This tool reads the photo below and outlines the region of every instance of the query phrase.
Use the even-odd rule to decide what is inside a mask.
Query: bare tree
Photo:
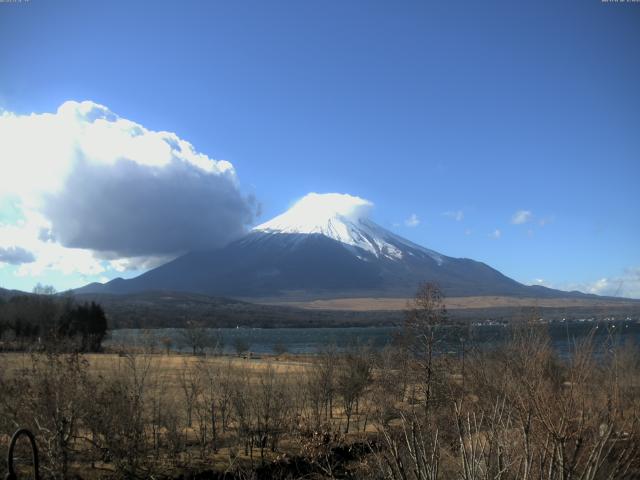
[[[387,346],[376,356],[375,373],[372,392],[372,400],[374,407],[374,412],[378,421],[383,425],[397,416],[398,410],[396,407],[396,402],[401,401],[404,396],[408,374],[406,367],[398,362],[398,348],[394,346]]]
[[[434,357],[436,342],[436,328],[447,321],[447,314],[442,293],[439,287],[433,283],[425,283],[420,285],[414,298],[405,313],[404,332],[408,339],[409,348],[418,367],[420,372],[423,402],[425,415],[428,415],[433,396],[435,375],[434,366]]]
[[[198,370],[197,365],[187,360],[185,360],[178,376],[178,381],[183,397],[186,414],[186,427],[191,429],[192,425],[193,409],[197,399],[201,392],[201,378]]]
[[[91,443],[104,459],[113,462],[117,475],[124,478],[138,478],[144,470],[146,477],[153,473],[153,466],[148,461],[147,455],[150,450],[147,433],[147,427],[149,420],[147,413],[150,383],[152,378],[152,356],[128,355],[122,358],[122,363],[116,364],[113,369],[98,377],[86,391],[86,400],[89,410],[84,419],[85,428],[91,433]]]
[[[218,410],[220,417],[222,434],[226,433],[229,427],[231,412],[231,402],[234,371],[230,358],[225,364],[217,369],[218,385],[217,396]]]
[[[233,346],[238,356],[244,356],[249,352],[250,346],[249,340],[243,337],[236,337],[233,341]]]
[[[53,286],[49,285],[44,285],[39,282],[33,287],[32,293],[39,295],[54,295],[58,292],[56,290]]]
[[[184,328],[180,330],[181,341],[183,345],[191,349],[193,356],[204,353],[205,349],[212,344],[211,336],[207,328],[196,322],[192,321],[187,321]]]
[[[203,449],[206,443],[207,425],[209,425],[211,440],[211,448],[213,452],[217,452],[218,446],[219,430],[224,434],[227,430],[231,392],[231,380],[232,374],[230,361],[221,366],[212,363],[202,359],[198,364],[201,387],[201,394],[198,398],[196,405],[196,410],[199,418],[201,438]]]
[[[251,402],[255,418],[255,423],[253,429],[255,440],[260,449],[261,462],[264,462],[264,453],[269,443],[272,451],[276,450],[280,437],[284,434],[289,415],[291,404],[288,391],[284,382],[285,375],[278,375],[272,365],[268,364],[266,369],[259,376],[257,385],[253,393]]]
[[[231,404],[234,412],[236,431],[238,439],[243,444],[245,455],[253,455],[253,436],[254,412],[251,406],[251,400],[252,392],[249,369],[243,365],[242,368],[236,370],[232,380],[231,393]]]
[[[358,408],[358,403],[365,390],[371,381],[372,361],[370,350],[366,348],[351,347],[340,358],[339,368],[337,372],[337,383],[336,381],[337,392],[341,399],[343,408],[346,418],[345,434],[349,432],[351,418],[355,409],[356,413]]]
[[[73,444],[77,437],[86,406],[82,400],[82,392],[86,379],[88,363],[78,354],[65,355],[50,353],[45,356],[32,355],[32,364],[22,394],[25,399],[23,406],[26,410],[26,416],[23,420],[37,433],[47,459],[44,466],[54,478],[66,479],[73,450]]]
[[[171,350],[174,344],[174,339],[169,336],[165,336],[160,339],[160,342],[164,348],[166,353],[166,355],[170,355]]]

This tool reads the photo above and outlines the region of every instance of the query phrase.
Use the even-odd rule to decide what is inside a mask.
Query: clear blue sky
[[[235,167],[242,192],[253,194],[262,206],[261,222],[277,214],[309,191],[350,193],[373,201],[375,221],[414,241],[448,255],[478,259],[527,284],[539,279],[552,286],[589,288],[604,277],[608,282],[605,294],[622,279],[626,295],[640,295],[640,4],[612,4],[594,0],[517,2],[257,1],[103,2],[34,0],[24,3],[0,4],[0,108],[18,114],[53,112],[66,100],[91,100],[151,130],[172,131],[211,158],[229,160]],[[93,278],[48,272],[39,277],[15,276],[15,264],[0,268],[0,285],[27,289],[38,280],[65,288]],[[511,222],[517,211],[531,212],[520,225]],[[2,169],[12,169],[12,158],[0,158]],[[414,213],[420,222],[410,227],[406,222]],[[0,210],[7,224],[10,209]]]

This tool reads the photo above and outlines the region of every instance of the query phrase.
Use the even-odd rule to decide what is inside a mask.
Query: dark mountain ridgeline
[[[419,283],[427,281],[438,282],[447,297],[496,295],[522,297],[557,298],[569,297],[596,298],[580,292],[566,292],[538,286],[527,286],[513,280],[485,264],[469,259],[440,256],[441,260],[409,242],[395,244],[402,253],[401,259],[373,255],[369,252],[340,242],[320,234],[263,233],[254,231],[246,236],[222,248],[206,252],[189,253],[128,281],[120,278],[104,284],[90,284],[75,291],[79,293],[100,293],[125,294],[156,290],[178,291],[230,297],[251,298],[287,296],[302,299],[319,298],[372,297],[412,297]]]

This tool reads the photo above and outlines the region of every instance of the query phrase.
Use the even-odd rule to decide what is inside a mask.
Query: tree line
[[[71,295],[56,295],[54,288],[38,285],[34,290],[33,294],[17,295],[6,300],[0,299],[0,342],[4,350],[33,348],[42,350],[55,348],[77,350],[81,352],[96,352],[101,350],[102,341],[107,333],[108,323],[104,310],[98,303],[92,302],[77,303]]]

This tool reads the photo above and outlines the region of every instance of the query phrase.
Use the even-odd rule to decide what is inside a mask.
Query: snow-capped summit
[[[341,241],[349,239],[347,225],[356,223],[360,220],[367,218],[369,210],[374,205],[367,200],[346,194],[330,193],[325,194],[309,193],[298,201],[287,211],[260,225],[256,226],[254,230],[261,231],[287,233],[319,233]]]
[[[310,193],[298,201],[287,211],[260,225],[253,228],[253,232],[272,234],[319,234],[339,242],[344,245],[361,249],[377,257],[384,257],[401,260],[406,253],[407,247],[429,255],[440,264],[443,260],[442,256],[433,251],[426,249],[396,235],[373,222],[368,217],[373,204],[365,199],[347,194],[329,193],[324,194]]]

